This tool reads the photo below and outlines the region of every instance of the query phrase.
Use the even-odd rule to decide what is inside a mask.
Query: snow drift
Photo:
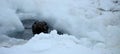
[[[70,36],[66,34],[62,35],[58,35],[56,30],[52,31],[50,34],[46,34],[40,33],[42,34],[36,34],[35,37],[34,37],[31,39],[25,44],[21,46],[21,45],[16,46],[9,48],[2,48],[4,47],[0,48],[0,54],[8,54],[9,51],[9,54],[20,54],[18,53],[22,54],[20,53],[25,54],[81,54],[79,53],[85,54],[89,54],[87,53],[92,54],[102,54],[103,52],[98,51],[98,50],[85,47],[86,46],[79,45],[79,43],[78,38],[77,40],[74,36]]]
[[[116,54],[120,54],[119,53],[120,46],[119,48],[120,42],[119,44],[120,38],[120,1],[118,0],[80,0],[0,0],[0,45],[3,46],[7,46],[16,44],[21,43],[22,40],[24,43],[24,40],[14,38],[10,38],[9,35],[10,34],[18,34],[15,32],[21,32],[25,31],[24,24],[20,21],[27,19],[34,19],[47,21],[47,23],[51,25],[54,29],[61,31],[66,34],[72,35],[79,40],[81,40],[82,44],[79,44],[85,46],[85,48],[87,51],[86,47],[95,48],[99,47],[102,48],[107,48],[109,52],[108,54],[112,53]],[[5,52],[1,50],[7,50],[8,52],[11,48],[8,49],[4,48],[0,48],[2,53],[8,54],[9,53]],[[76,44],[72,42],[72,41],[70,38],[70,43],[75,44],[76,47]],[[14,41],[9,41],[6,39],[13,40],[15,40]],[[20,47],[15,47],[14,47],[15,50]],[[28,36],[26,35],[20,35],[21,37],[24,36]],[[25,47],[20,46],[21,49]],[[31,39],[30,41],[35,41]],[[66,44],[68,43],[65,40]],[[12,36],[16,36],[18,35],[14,35]],[[55,35],[54,35],[52,36],[57,36]],[[36,40],[38,40],[37,37]],[[35,44],[33,43],[32,43],[30,44]],[[48,53],[47,51],[46,53]],[[40,35],[41,37],[41,34]],[[49,34],[48,35],[49,37]],[[15,43],[12,43],[13,42]],[[3,44],[4,43],[6,44]]]

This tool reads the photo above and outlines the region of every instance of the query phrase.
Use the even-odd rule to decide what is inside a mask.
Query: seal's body
[[[49,30],[47,23],[45,21],[39,22],[41,21],[35,21],[33,25],[32,26],[32,30],[33,34],[38,34],[42,32],[44,33],[48,33],[48,28]]]

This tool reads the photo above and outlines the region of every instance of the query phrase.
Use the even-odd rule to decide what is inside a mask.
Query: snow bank
[[[85,49],[87,50],[88,49],[86,47],[92,47],[92,48],[101,47],[99,48],[103,47],[104,49],[104,46],[112,52],[109,53],[113,53],[112,50],[116,52],[113,54],[119,54],[119,48],[120,42],[119,44],[120,38],[120,1],[118,0],[0,0],[0,37],[2,41],[1,40],[0,46],[2,42],[3,41],[10,42],[6,40],[8,39],[16,41],[19,39],[14,39],[7,37],[6,37],[8,33],[20,32],[24,30],[24,27],[22,23],[21,24],[21,20],[28,19],[33,19],[44,20],[48,22],[53,28],[57,30],[62,31],[67,34],[74,35],[72,36],[78,37],[76,38],[82,41],[80,41],[81,45],[77,47],[75,43],[72,42],[72,40],[67,40],[65,45],[67,45],[67,41],[75,45],[75,48],[80,48],[78,47],[82,48],[81,46],[82,45],[86,46],[85,48],[83,47]],[[10,51],[11,48],[7,49],[5,48],[1,48],[1,54],[2,52],[2,51],[6,54],[8,53],[3,51],[5,50]],[[13,47],[12,46],[14,53],[18,53],[14,51],[14,50],[19,49],[19,47]],[[24,48],[24,45],[22,46],[21,47],[20,45],[20,50]],[[28,42],[26,45],[29,44],[33,44]],[[54,49],[50,51],[53,53]],[[38,40],[37,38],[33,38],[35,41],[35,39]],[[46,41],[48,40],[44,41],[42,42],[48,42]],[[61,46],[66,49],[66,47],[64,46],[65,47]],[[57,47],[58,51],[60,50]],[[43,34],[43,36],[45,35],[47,34]],[[48,53],[49,52],[44,52],[46,53]],[[31,42],[32,40],[32,39],[30,40]],[[39,49],[36,47],[35,47],[35,48]],[[24,50],[26,51],[28,49]],[[43,53],[44,51],[44,50],[42,51]],[[52,35],[51,33],[50,36]],[[54,43],[49,43],[52,44]],[[48,51],[50,52],[49,49]],[[38,44],[37,42],[36,44]],[[59,44],[58,46],[60,46]],[[50,45],[49,47],[51,47]],[[82,49],[78,49],[80,50]],[[66,53],[68,53],[67,51]],[[92,53],[91,51],[90,53]],[[3,38],[5,39],[2,39]],[[74,47],[73,48],[74,50]]]
[[[74,36],[65,34],[63,35],[58,35],[56,30],[54,30],[49,34],[45,34],[43,33],[37,34],[25,44],[23,45],[17,45],[9,48],[3,47],[0,48],[0,54],[22,54],[20,53],[25,54],[113,54],[111,53],[115,54],[119,54],[119,48],[106,48],[105,44],[103,43],[97,43],[95,44],[91,42],[93,41],[90,41],[88,42],[89,39],[85,38],[80,39],[80,40],[78,39]],[[94,46],[90,47],[91,44],[94,44]],[[90,45],[87,47],[85,46]]]
[[[10,47],[14,45],[22,44],[26,42],[26,40],[18,39],[14,38],[10,38],[9,35],[10,34],[22,32],[24,31],[24,27],[21,21],[23,19],[24,19],[26,18],[22,18],[21,14],[22,15],[24,12],[24,15],[28,16],[27,15],[31,16],[29,15],[33,16],[36,14],[34,14],[36,7],[35,9],[35,5],[33,1],[31,0],[0,0],[0,47],[3,46]],[[28,13],[30,14],[25,14]],[[12,34],[11,36],[13,36]]]
[[[33,16],[36,8],[34,7],[36,7],[33,1],[31,0],[24,0],[26,1],[22,0],[18,1],[20,0],[0,0],[0,31],[1,29],[0,33],[2,34],[10,31],[23,31],[24,29],[23,24],[21,22],[22,17],[19,17],[20,14],[25,13],[23,14],[29,13],[33,13]]]
[[[44,20],[51,24],[53,27],[54,28],[58,30],[63,31],[66,33],[73,35],[75,35],[78,39],[82,37],[88,37],[90,39],[94,40],[98,42],[103,42],[109,45],[114,46],[112,45],[118,45],[120,36],[117,32],[119,32],[120,26],[120,25],[119,21],[120,23],[119,16],[120,18],[119,14],[120,15],[119,11],[115,11],[118,10],[119,10],[120,6],[119,7],[120,2],[118,0],[118,3],[113,3],[116,1],[112,0],[91,0],[93,1],[89,0],[64,0],[66,1],[58,0],[35,0],[36,4],[39,5],[38,8],[39,11],[43,17],[43,21]],[[113,43],[114,41],[114,44]]]
[[[86,47],[81,45],[78,43],[76,42],[79,42],[78,39],[77,40],[74,36],[70,36],[66,34],[62,35],[58,35],[57,32],[58,31],[53,30],[55,31],[53,31],[49,34],[45,34],[43,33],[34,35],[36,36],[34,37],[25,44],[23,45],[16,46],[9,48],[2,48],[4,47],[0,48],[0,54],[8,54],[9,51],[9,54],[22,54],[20,53],[25,54],[82,54],[80,53],[85,54],[102,54],[103,52],[89,48]]]
[[[0,34],[4,34],[10,32],[22,31],[24,30],[23,23],[22,25],[21,20],[26,19],[35,19],[44,20],[48,22],[53,28],[59,30],[64,32],[62,33],[72,34],[70,35],[75,35],[78,39],[82,37],[87,37],[94,40],[102,42],[108,42],[106,43],[110,44],[112,43],[108,43],[111,39],[114,40],[114,39],[110,37],[113,37],[114,34],[115,36],[114,38],[118,37],[117,38],[115,41],[116,42],[119,42],[119,34],[115,33],[118,32],[120,31],[120,30],[114,30],[114,32],[108,32],[113,30],[109,29],[110,26],[113,29],[120,29],[119,18],[119,0],[118,3],[114,3],[113,0],[105,0],[107,1],[102,0],[98,1],[99,0],[92,0],[94,1],[88,0],[64,0],[66,1],[58,0],[50,0],[52,1],[46,0],[19,0],[1,0],[0,15],[0,30],[1,28]],[[96,38],[100,38],[101,39],[96,39]],[[90,35],[94,35],[93,37]],[[115,11],[118,10],[118,12]],[[117,43],[115,43],[116,46]],[[8,19],[3,19],[6,18]],[[112,35],[109,35],[110,34]]]
[[[22,39],[11,38],[5,35],[1,35],[0,40],[0,48],[3,47],[10,47],[16,45],[21,45],[27,42],[28,41],[26,41]]]

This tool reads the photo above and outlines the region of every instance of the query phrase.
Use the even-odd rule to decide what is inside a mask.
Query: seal
[[[48,33],[48,30],[49,28],[46,22],[44,21],[35,21],[32,26],[32,30],[33,34],[38,34],[42,32],[44,33]]]

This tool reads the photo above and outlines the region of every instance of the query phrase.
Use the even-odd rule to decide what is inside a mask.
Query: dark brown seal
[[[38,34],[42,32],[44,33],[48,33],[48,26],[46,22],[44,21],[35,21],[33,25],[32,26],[32,30],[33,34]]]

